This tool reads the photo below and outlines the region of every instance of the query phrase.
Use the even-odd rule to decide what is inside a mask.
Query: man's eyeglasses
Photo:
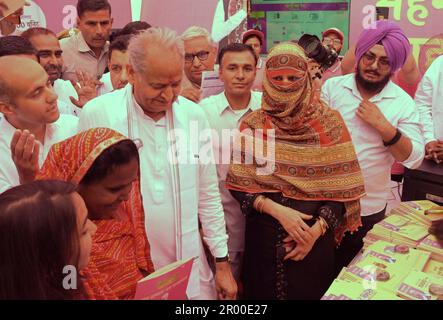
[[[339,39],[333,39],[325,37],[323,40],[323,44],[326,45],[332,44],[332,43],[336,45],[341,45],[342,43],[343,42]]]
[[[386,70],[390,67],[390,63],[388,59],[383,57],[382,58],[378,58],[375,56],[369,53],[367,53],[363,55],[362,60],[363,64],[364,64],[367,66],[373,65],[375,61],[379,62],[377,64],[380,70]]]
[[[193,62],[195,57],[196,57],[201,61],[207,60],[209,56],[210,51],[200,51],[194,54],[192,53],[186,53],[185,56],[185,62],[190,63],[192,63]]]

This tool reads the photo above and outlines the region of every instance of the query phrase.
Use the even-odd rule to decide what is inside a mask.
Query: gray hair
[[[218,46],[217,45],[213,40],[210,33],[209,34],[208,30],[202,27],[198,26],[192,26],[185,30],[181,36],[182,40],[185,41],[191,40],[200,37],[205,37],[210,44],[214,46]]]
[[[182,57],[184,57],[184,47],[183,42],[180,37],[177,36],[176,32],[168,28],[162,27],[155,27],[142,31],[138,34],[132,37],[128,46],[129,60],[132,67],[136,73],[146,73],[148,68],[146,64],[146,55],[148,55],[152,47],[158,46],[168,51],[174,50]]]

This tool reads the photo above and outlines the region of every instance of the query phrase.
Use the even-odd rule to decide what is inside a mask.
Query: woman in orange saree
[[[137,148],[133,141],[110,129],[104,128],[97,128],[86,131],[66,140],[56,144],[52,147],[42,168],[37,179],[54,179],[68,181],[77,185],[77,191],[84,198],[88,211],[88,216],[97,225],[97,230],[94,236],[90,262],[83,272],[83,285],[88,299],[132,299],[135,294],[136,285],[138,281],[153,271],[149,245],[145,230],[145,223],[144,212],[141,199],[139,179],[139,161]]]

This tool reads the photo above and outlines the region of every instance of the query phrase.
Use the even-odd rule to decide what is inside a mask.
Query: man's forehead
[[[86,22],[98,22],[109,21],[111,18],[109,11],[110,10],[105,9],[104,10],[92,11],[85,11],[81,17],[79,18],[82,20]]]
[[[205,50],[210,50],[213,46],[210,42],[207,37],[201,36],[188,40],[184,41],[184,45],[186,53],[207,49]]]
[[[129,54],[127,50],[123,51],[117,49],[113,49],[110,55],[110,59],[111,61],[116,60],[120,60],[118,61],[125,60],[129,60]]]
[[[61,49],[58,39],[52,35],[37,35],[30,38],[30,41],[37,50],[42,50],[43,47],[47,47],[52,49],[54,48]]]
[[[230,65],[234,65],[232,64],[239,65],[254,65],[255,63],[255,58],[251,52],[247,51],[243,51],[241,52],[226,52],[223,57],[222,60],[223,60],[223,64]]]
[[[380,45],[381,44],[377,44],[368,50],[368,52],[379,57],[387,57],[387,54],[385,49],[384,46]]]
[[[327,38],[337,39],[341,38],[336,34],[334,33],[330,33],[325,36]]]

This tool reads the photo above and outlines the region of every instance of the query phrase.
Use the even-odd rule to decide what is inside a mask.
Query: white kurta
[[[0,161],[0,193],[1,193],[12,187],[16,186],[20,184],[17,170],[11,156],[10,144],[13,136],[16,130],[3,116],[0,120],[0,152],[1,156]],[[55,122],[46,126],[45,140],[43,146],[40,147],[39,160],[39,164],[41,167],[52,145],[77,134],[78,118],[70,115],[60,115],[60,118]]]
[[[227,255],[227,238],[223,211],[219,195],[215,165],[201,161],[204,157],[199,152],[205,144],[211,146],[211,140],[198,139],[198,133],[208,128],[208,124],[203,112],[197,105],[181,96],[173,106],[173,111],[167,113],[164,119],[155,122],[144,115],[140,107],[134,103],[131,84],[122,89],[106,94],[89,102],[83,109],[80,119],[79,127],[80,131],[95,127],[109,127],[133,139],[142,139],[143,145],[140,150],[142,195],[147,227],[147,234],[151,248],[151,253],[156,269],[179,259],[198,257],[195,261],[187,291],[189,299],[212,299],[216,298],[213,278],[204,253],[198,228],[198,220],[202,224],[204,239],[214,256],[222,257]],[[180,163],[175,167],[170,160],[174,149],[172,139],[164,139],[173,127],[180,136],[177,140],[176,148],[178,157],[196,161],[196,163]],[[189,136],[197,124],[197,140]],[[197,143],[196,148],[188,148],[188,144]]]
[[[443,56],[439,56],[431,65],[423,77],[417,89],[415,100],[420,114],[420,118],[423,128],[423,132],[426,144],[432,141],[439,140],[443,140]]]

